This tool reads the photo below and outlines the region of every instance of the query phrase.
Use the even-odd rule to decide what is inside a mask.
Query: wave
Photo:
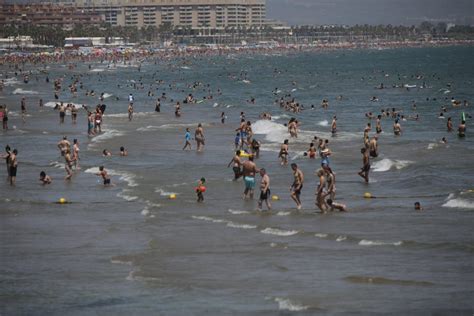
[[[167,197],[173,194],[175,194],[175,195],[178,193],[172,192],[168,192],[163,189],[159,188],[157,188],[156,187],[155,192],[160,194],[162,196]]]
[[[330,235],[323,233],[317,233],[313,236],[320,238],[326,238]]]
[[[135,182],[135,180],[136,176],[133,174],[129,172],[123,171],[118,171],[111,169],[106,169],[108,174],[112,176],[118,176],[120,180],[126,182],[129,187],[135,187],[139,185]],[[97,167],[94,167],[87,169],[83,172],[91,174],[95,174],[99,173],[99,168]]]
[[[210,218],[212,217],[202,216],[192,216],[193,219],[196,219],[210,222],[217,223],[224,223],[226,222],[225,220]]]
[[[347,236],[339,236],[336,238],[336,242],[341,242],[347,240]]]
[[[98,135],[92,138],[92,142],[95,143],[103,142],[104,141],[116,137],[125,135],[125,133],[117,130],[111,129],[109,130],[107,130],[101,134]]]
[[[254,229],[258,227],[256,225],[242,224],[235,223],[231,221],[230,220],[227,224],[228,227],[234,228],[249,229]]]
[[[249,214],[249,212],[248,211],[244,211],[236,210],[229,209],[228,212],[235,215]]]
[[[328,120],[324,120],[317,123],[319,126],[329,126],[329,124]]]
[[[282,124],[277,123],[269,120],[259,120],[252,124],[252,129],[255,134],[265,135],[265,140],[272,142],[281,142],[285,139],[289,137],[288,129]]]
[[[261,231],[261,233],[266,234],[281,236],[290,236],[295,235],[299,233],[299,231],[294,230],[290,230],[290,231],[278,229],[272,228],[265,228],[265,229]]]
[[[33,90],[24,90],[20,88],[18,88],[13,91],[14,96],[15,95],[21,94],[23,95],[25,94],[30,95],[34,95],[38,94],[38,92]]]
[[[280,216],[286,216],[291,215],[291,212],[287,211],[280,211],[275,215]]]
[[[140,199],[136,196],[125,194],[128,192],[130,192],[130,190],[123,189],[122,192],[117,193],[117,195],[116,196],[130,202],[133,201]]]
[[[44,104],[45,107],[55,108],[58,103],[59,106],[60,102],[50,101],[45,103]],[[69,102],[62,102],[67,105],[67,104],[71,104],[75,105],[76,108],[81,109],[82,109],[82,104],[78,104]],[[66,111],[66,115],[70,114],[70,112],[68,111]]]
[[[108,117],[117,118],[128,118],[128,113],[117,113],[113,114],[107,114],[105,115],[108,119]],[[135,117],[145,117],[150,115],[156,112],[134,112],[133,115]]]
[[[378,172],[384,172],[389,170],[393,168],[394,167],[398,170],[402,169],[408,166],[409,165],[414,163],[413,161],[403,160],[393,160],[386,158],[372,164],[372,167],[373,171]]]
[[[403,242],[402,241],[392,242],[372,241],[370,240],[366,240],[362,239],[358,244],[358,245],[363,246],[378,246],[389,245],[398,246],[402,245]]]
[[[384,285],[395,285],[416,286],[433,286],[434,283],[423,281],[403,280],[391,279],[380,277],[358,276],[348,276],[343,279],[347,281],[353,283],[359,283],[357,284],[364,283]]]
[[[457,198],[453,198],[455,199],[450,199],[445,203],[441,206],[444,207],[453,208],[470,209],[474,209],[474,202],[465,199]]]
[[[285,298],[280,298],[278,297],[273,300],[278,303],[279,307],[279,310],[296,311],[301,311],[306,310],[310,307],[309,306],[305,306],[295,302],[293,302],[289,299]]]
[[[16,78],[9,78],[7,79],[3,79],[5,80],[3,82],[4,86],[10,86],[20,84],[20,80],[19,82]]]
[[[90,72],[102,72],[106,70],[103,68],[93,68],[95,69],[91,69]]]
[[[104,99],[108,98],[112,96],[113,96],[113,94],[105,93],[104,92],[103,97]]]

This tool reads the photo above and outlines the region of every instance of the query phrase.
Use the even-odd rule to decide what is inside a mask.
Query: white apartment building
[[[151,26],[158,27],[163,24],[175,27],[184,27],[196,29],[207,28],[220,29],[228,27],[262,27],[266,21],[266,13],[265,0],[50,0],[51,3],[61,3],[76,6],[78,10],[104,15],[106,23],[115,26],[134,26],[140,28]]]

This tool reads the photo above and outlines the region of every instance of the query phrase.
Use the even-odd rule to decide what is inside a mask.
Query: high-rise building
[[[205,28],[219,29],[229,27],[260,27],[265,25],[266,10],[265,0],[50,0],[51,3],[59,3],[74,6],[83,11],[103,15],[106,23],[115,26],[133,26],[140,28],[151,26],[169,25],[170,26],[196,29]]]

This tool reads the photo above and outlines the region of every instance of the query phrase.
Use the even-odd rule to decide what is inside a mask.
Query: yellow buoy
[[[58,202],[60,203],[58,204],[65,204],[67,202],[65,198],[60,198]]]
[[[170,194],[169,197],[169,199],[176,199],[176,194]]]
[[[364,194],[364,198],[368,199],[372,198],[372,197],[371,193],[367,192],[365,193]]]
[[[279,199],[280,198],[276,195],[273,195],[272,198],[273,201],[278,201]]]

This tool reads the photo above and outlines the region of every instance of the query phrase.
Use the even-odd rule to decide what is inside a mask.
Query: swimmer
[[[192,148],[191,141],[190,143],[191,137],[191,136],[189,128],[186,128],[185,137],[185,144],[182,150],[185,150],[188,146],[190,151]]]
[[[337,117],[335,116],[333,116],[333,119],[331,125],[331,130],[332,136],[335,136],[337,131]]]
[[[347,210],[346,205],[334,202],[333,201],[332,199],[327,199],[326,202],[328,206],[329,206],[331,211],[335,211],[333,210],[336,209],[342,212],[346,212]]]
[[[40,176],[39,180],[43,185],[48,184],[50,184],[52,181],[51,177],[48,175],[43,171],[40,172]]]
[[[447,130],[448,132],[452,132],[453,130],[452,118],[450,117],[448,117],[446,125],[447,126]]]
[[[369,178],[370,164],[369,156],[368,152],[366,148],[361,148],[361,152],[363,156],[363,166],[358,174],[360,176],[365,179],[366,184],[367,183],[369,182]]]
[[[104,186],[112,185],[111,184],[111,180],[107,172],[104,167],[105,166],[100,166],[99,169],[99,173],[96,173],[97,176],[101,176],[102,177]]]
[[[106,149],[104,149],[102,153],[104,157],[108,157],[112,156],[112,153],[110,152]]]
[[[261,145],[259,141],[255,139],[253,139],[251,143],[252,156],[253,155],[257,160],[259,157],[260,149],[260,145]]]
[[[458,126],[458,136],[462,138],[465,137],[466,126],[465,125],[465,121],[464,120],[460,122],[462,123]]]
[[[420,201],[419,203],[418,201],[414,203],[414,209],[417,211],[422,211],[423,209],[421,206]]]
[[[269,199],[271,195],[271,192],[269,188],[270,184],[270,179],[264,168],[261,168],[259,172],[261,177],[260,188],[260,195],[258,203],[258,210],[262,212],[262,205],[264,200],[268,209],[270,212],[271,208],[271,204]]]
[[[242,174],[241,168],[242,164],[241,160],[240,159],[240,150],[237,150],[235,153],[234,157],[232,159],[229,163],[227,167],[229,168],[232,163],[233,165],[234,177],[234,181],[238,179],[239,179]]]
[[[315,146],[313,142],[312,143],[311,141],[310,146],[306,154],[308,155],[310,159],[315,159],[316,155],[316,150]]]
[[[291,163],[291,167],[293,171],[294,180],[291,186],[290,187],[291,197],[295,202],[297,206],[297,209],[300,210],[302,206],[300,198],[301,191],[303,187],[304,180],[304,176],[303,172],[299,169],[296,163]]]
[[[120,148],[120,153],[119,153],[121,157],[123,157],[128,156],[128,152],[122,145]]]

